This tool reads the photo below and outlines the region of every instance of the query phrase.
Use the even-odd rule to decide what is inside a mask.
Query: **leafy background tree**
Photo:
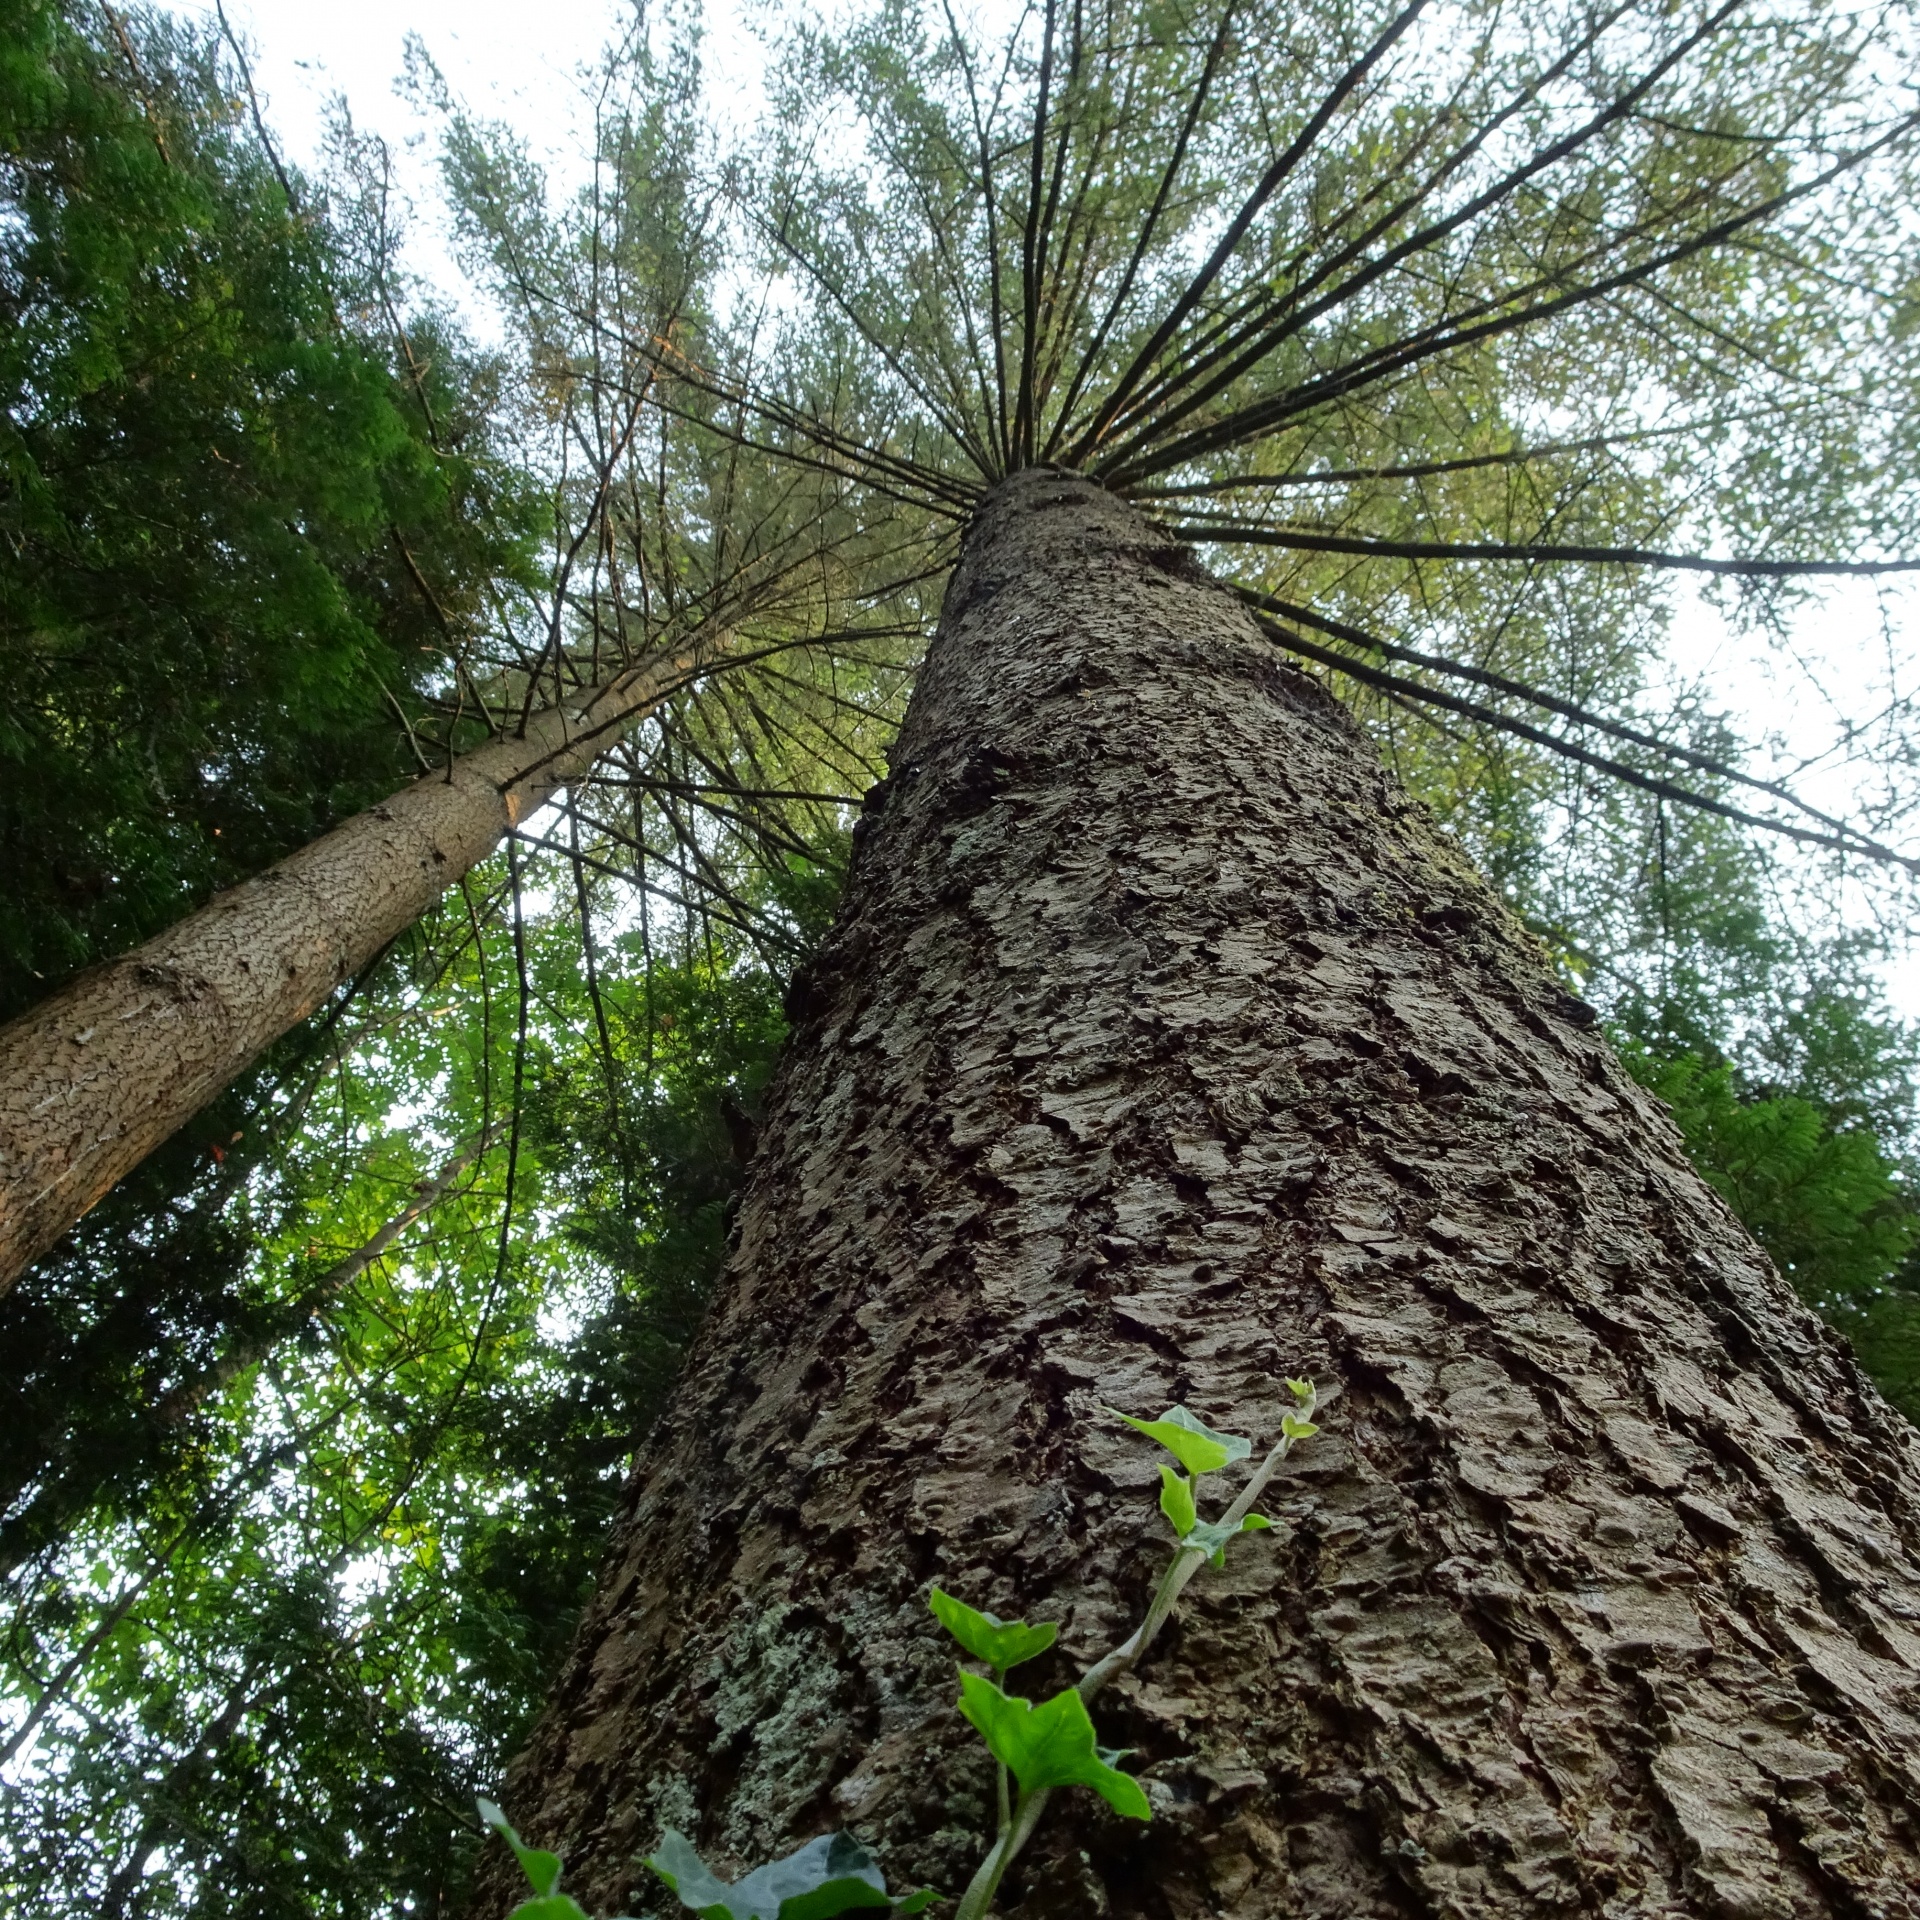
[[[70,1238],[0,1310],[0,1348],[25,1417],[6,1436],[10,1812],[0,1886],[27,1911],[408,1913],[454,1906],[471,1853],[470,1805],[523,1733],[596,1566],[600,1531],[715,1274],[787,987],[822,929],[972,495],[1016,451],[1072,453],[1073,411],[1129,366],[1298,82],[1378,24],[1344,11],[1245,25],[1240,89],[1208,81],[1186,181],[1148,221],[1199,82],[1229,51],[1155,17],[1142,45],[1096,22],[1067,64],[1058,178],[981,193],[980,51],[905,8],[793,39],[773,131],[740,156],[705,132],[693,36],[639,29],[609,55],[589,189],[554,197],[511,131],[473,119],[421,63],[465,257],[504,317],[501,353],[479,355],[398,276],[386,156],[343,125],[332,182],[296,180],[267,145],[231,49],[138,13],[43,5],[6,30],[9,384],[5,643],[18,687],[5,830],[22,855],[7,911],[17,999],[136,937],[638,638],[723,625],[738,662],[677,699]],[[1702,257],[1669,301],[1581,312],[1544,341],[1468,347],[1420,380],[1343,394],[1295,440],[1219,438],[1324,371],[1437,322],[1430,289],[1583,269],[1589,250],[1789,178],[1793,155],[1730,164],[1750,129],[1823,99],[1873,42],[1805,26],[1759,92],[1736,62],[1711,74],[1702,113],[1602,156],[1562,197],[1447,241],[1449,279],[1369,281],[1313,341],[1290,335],[1155,440],[1119,408],[1121,478],[1304,630],[1293,634],[1608,1017],[1744,1219],[1915,1412],[1913,1040],[1871,992],[1872,943],[1800,933],[1821,886],[1698,800],[1747,809],[1741,748],[1699,699],[1652,711],[1660,601],[1623,573],[1475,562],[1457,549],[1677,540],[1705,525],[1802,559],[1898,521],[1904,410],[1841,377],[1859,331],[1822,291],[1843,264],[1885,284],[1864,187],[1846,223],[1790,231],[1784,293],[1753,258]],[[1354,182],[1409,183],[1525,63],[1492,29],[1390,115],[1354,123],[1293,186],[1301,245],[1351,226]],[[1288,260],[1261,253],[1204,313],[1212,339],[1144,383],[1197,392]],[[1544,692],[1605,768],[1528,737]],[[1855,855],[1901,821],[1894,790],[1831,838]],[[1889,386],[1911,378],[1896,322],[1869,301]],[[1019,43],[1006,98],[1032,103],[1041,49]],[[1684,435],[1637,412],[1656,364]],[[1020,338],[1033,380],[999,385],[994,343]],[[1141,301],[1107,310],[1083,290],[1130,274]],[[1052,279],[1032,263],[1049,203]],[[810,139],[829,100],[842,138]]]
[[[306,205],[250,121],[216,42],[169,19],[34,3],[9,11],[1,133],[9,219],[3,254],[5,599],[0,638],[9,686],[0,838],[13,884],[2,909],[8,1015],[92,957],[121,949],[393,787],[415,765],[396,717],[416,723],[454,631],[481,618],[491,593],[529,579],[529,503],[496,419],[497,372],[429,311],[398,327],[385,307],[391,263],[347,245],[353,234]]]
[[[668,1377],[724,1237],[724,1212],[779,1025],[783,973],[830,905],[845,810],[870,782],[878,741],[861,702],[886,700],[892,635],[885,623],[810,655],[803,644],[861,611],[835,594],[846,516],[769,487],[722,442],[720,463],[655,426],[673,414],[593,411],[566,356],[572,343],[529,330],[510,367],[468,355],[409,310],[393,269],[390,177],[376,144],[341,129],[341,177],[288,182],[244,110],[245,74],[209,44],[133,16],[69,13],[48,43],[108,93],[151,147],[158,110],[115,64],[124,30],[138,73],[268,203],[262,252],[305,300],[303,344],[324,376],[335,358],[436,458],[427,438],[456,420],[432,382],[465,363],[499,498],[447,495],[448,579],[416,580],[378,497],[344,491],[324,529],[357,564],[398,554],[398,584],[416,596],[390,610],[331,597],[316,628],[271,607],[242,637],[289,675],[329,673],[359,697],[350,733],[310,742],[316,761],[267,769],[308,810],[227,870],[192,872],[174,888],[195,897],[492,724],[571,669],[552,644],[561,627],[590,656],[709,619],[759,615],[740,643],[762,674],[717,712],[688,699],[624,747],[598,787],[589,855],[534,822],[510,852],[91,1217],[5,1306],[14,1396],[25,1416],[8,1434],[10,1893],[25,1905],[104,1900],[111,1911],[376,1910],[447,1905],[471,1784],[517,1739],[596,1561],[623,1458]],[[697,217],[675,227],[670,112],[606,130],[616,164],[645,171],[616,209],[633,216],[603,255],[644,323],[698,324]],[[160,686],[221,698],[267,697],[165,652],[125,580],[124,643]],[[591,270],[571,232],[475,225],[510,276],[522,238],[554,243],[544,262]],[[211,175],[191,212],[240,224],[256,215]],[[338,434],[324,378],[283,400]],[[529,501],[540,504],[541,594],[529,596]],[[284,543],[290,496],[266,502],[267,531]],[[237,383],[257,366],[242,305]],[[383,1247],[383,1235],[430,1194],[433,1207]],[[164,280],[149,288],[159,325],[173,313]],[[291,470],[301,486],[328,480],[324,461]]]

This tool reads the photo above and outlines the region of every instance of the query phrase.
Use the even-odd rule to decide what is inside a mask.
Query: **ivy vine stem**
[[[1051,1788],[1040,1788],[1020,1796],[1012,1822],[1002,1830],[962,1897],[954,1920],[982,1920],[989,1914],[1002,1877],[1034,1832],[1050,1798]]]
[[[1114,1679],[1133,1668],[1148,1651],[1176,1605],[1183,1590],[1210,1555],[1203,1547],[1180,1547],[1162,1575],[1142,1622],[1129,1637],[1087,1669],[1076,1688],[1086,1703]],[[1043,1787],[1021,1796],[1010,1822],[1006,1814],[1007,1770],[1003,1764],[999,1770],[1001,1820],[996,1839],[962,1896],[954,1920],[986,1920],[1004,1874],[1035,1832],[1052,1790]],[[1292,1449],[1296,1436],[1283,1433],[1222,1518],[1225,1525],[1239,1525]],[[1309,1393],[1301,1412],[1310,1421],[1317,1397]]]
[[[1078,1683],[1078,1691],[1088,1704],[1111,1681],[1132,1668],[1145,1655],[1178,1601],[1180,1594],[1208,1557],[1204,1549],[1188,1547],[1178,1550],[1162,1576],[1144,1619],[1134,1633],[1089,1668]],[[1223,1523],[1233,1525],[1244,1519],[1294,1445],[1294,1437],[1285,1435],[1273,1446],[1248,1483],[1223,1516]],[[1314,1407],[1309,1402],[1304,1411],[1309,1420]]]

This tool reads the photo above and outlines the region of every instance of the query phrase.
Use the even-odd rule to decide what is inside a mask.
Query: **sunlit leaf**
[[[994,1614],[974,1609],[935,1586],[929,1597],[929,1608],[968,1654],[1002,1673],[1052,1647],[1059,1631],[1056,1623],[1003,1622]]]
[[[1159,1505],[1177,1535],[1184,1538],[1194,1530],[1197,1516],[1192,1483],[1172,1468],[1163,1464],[1160,1468],[1162,1483]]]
[[[507,1843],[537,1895],[544,1897],[552,1894],[560,1876],[562,1863],[558,1856],[550,1852],[526,1846],[499,1806],[484,1797],[478,1797],[476,1803],[482,1821],[497,1832]]]
[[[1109,1409],[1129,1425],[1168,1448],[1190,1475],[1210,1472],[1243,1459],[1251,1453],[1251,1440],[1217,1432],[1182,1406],[1175,1406],[1157,1420],[1146,1421]]]
[[[584,1910],[571,1896],[557,1893],[531,1899],[510,1910],[509,1920],[590,1920]]]
[[[1145,1821],[1150,1818],[1150,1807],[1138,1782],[1102,1760],[1087,1707],[1072,1687],[1041,1703],[1007,1695],[981,1676],[962,1672],[960,1711],[979,1730],[991,1753],[1009,1769],[1025,1793],[1076,1783],[1096,1790],[1120,1815]]]

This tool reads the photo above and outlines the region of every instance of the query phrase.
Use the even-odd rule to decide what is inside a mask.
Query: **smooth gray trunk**
[[[1150,1448],[1101,1413],[1185,1404],[1265,1445],[1301,1372],[1327,1390],[1323,1435],[1296,1454],[1266,1503],[1280,1525],[1201,1577],[1145,1667],[1101,1698],[1102,1737],[1133,1749],[1157,1817],[1141,1829],[1079,1790],[1060,1795],[1001,1904],[1026,1916],[1738,1916],[1743,1920],[1920,1913],[1920,1448],[1688,1164],[1678,1136],[1515,924],[1323,690],[1283,663],[1186,555],[1088,482],[1039,471],[1006,482],[974,525],[887,784],[872,800],[837,931],[795,995],[793,1044],[773,1092],[723,1288],[669,1412],[647,1445],[607,1571],[508,1804],[594,1912],[674,1910],[638,1864],[672,1822],[736,1872],[843,1823],[880,1850],[893,1884],[962,1888],[987,1840],[992,1786],[924,1597],[930,1581],[1001,1615],[1063,1620],[1062,1651],[1014,1676],[1032,1694],[1061,1687],[1136,1620],[1167,1553]],[[511,1876],[490,1869],[480,1908],[502,1911]]]

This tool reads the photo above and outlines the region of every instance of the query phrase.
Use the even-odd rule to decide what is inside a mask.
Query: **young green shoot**
[[[1313,1436],[1317,1391],[1309,1381],[1286,1381],[1297,1408],[1283,1415],[1280,1435],[1237,1496],[1215,1520],[1201,1518],[1202,1479],[1252,1456],[1249,1439],[1216,1431],[1181,1405],[1152,1421],[1108,1412],[1168,1451],[1176,1465],[1162,1464],[1159,1507],[1174,1532],[1174,1552],[1135,1631],[1085,1671],[1077,1683],[1039,1702],[1005,1692],[1007,1673],[1055,1645],[1058,1624],[1002,1620],[934,1587],[928,1605],[965,1655],[990,1670],[991,1676],[961,1669],[959,1710],[980,1735],[997,1767],[997,1821],[993,1843],[960,1900],[955,1920],[986,1920],[1006,1871],[1031,1839],[1056,1788],[1088,1786],[1124,1817],[1147,1822],[1151,1807],[1139,1782],[1118,1767],[1127,1754],[1101,1747],[1088,1708],[1101,1689],[1142,1660],[1202,1564],[1222,1567],[1232,1538],[1272,1526],[1253,1506],[1295,1445]],[[872,1857],[846,1832],[823,1836],[729,1884],[718,1877],[683,1836],[669,1828],[646,1864],[699,1920],[829,1920],[858,1911],[917,1914],[937,1897],[931,1890],[891,1897]],[[534,1891],[509,1920],[588,1920],[580,1905],[557,1888],[563,1864],[556,1854],[525,1846],[498,1806],[482,1798],[479,1815],[507,1841]]]
[[[1152,1421],[1106,1410],[1171,1453],[1176,1465],[1162,1464],[1159,1506],[1175,1535],[1175,1550],[1140,1624],[1128,1638],[1088,1668],[1076,1685],[1039,1704],[1007,1696],[996,1682],[962,1670],[960,1711],[980,1733],[997,1763],[999,1820],[994,1842],[962,1897],[955,1920],[985,1920],[1004,1875],[1035,1832],[1053,1789],[1068,1785],[1088,1785],[1125,1817],[1147,1820],[1151,1812],[1143,1790],[1115,1764],[1125,1755],[1099,1747],[1087,1705],[1101,1689],[1143,1659],[1190,1581],[1204,1563],[1222,1568],[1228,1543],[1242,1532],[1267,1530],[1272,1523],[1252,1507],[1295,1444],[1313,1436],[1317,1390],[1308,1380],[1287,1380],[1297,1409],[1283,1415],[1280,1435],[1239,1494],[1215,1521],[1200,1518],[1202,1477],[1251,1457],[1252,1443],[1244,1437],[1217,1432],[1181,1405]],[[995,1669],[996,1681],[1013,1665],[1052,1644],[1051,1625],[1008,1627],[935,1588],[929,1605],[965,1651]],[[1009,1804],[1008,1776],[1018,1785],[1018,1795]]]

